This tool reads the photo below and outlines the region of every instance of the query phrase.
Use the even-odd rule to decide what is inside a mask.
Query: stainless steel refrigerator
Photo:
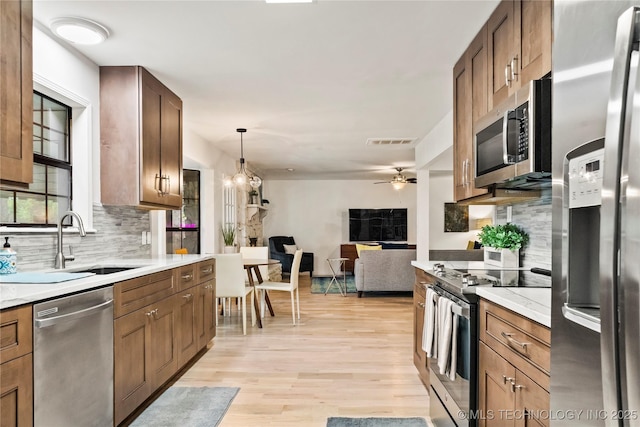
[[[551,426],[640,426],[640,75],[638,71],[638,46],[640,38],[640,0],[578,1],[554,0],[554,11],[552,135],[553,153],[553,285],[551,345]]]

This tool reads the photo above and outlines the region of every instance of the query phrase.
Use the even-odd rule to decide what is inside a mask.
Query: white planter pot
[[[225,254],[236,253],[237,251],[235,246],[225,246],[223,250]]]
[[[501,249],[494,248],[490,247],[484,247],[484,260],[485,266],[493,266],[503,268],[519,268],[519,250]]]

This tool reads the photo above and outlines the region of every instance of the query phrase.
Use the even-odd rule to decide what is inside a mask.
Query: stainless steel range
[[[435,281],[430,287],[436,294],[438,298],[446,298],[453,302],[452,312],[457,315],[456,340],[456,363],[455,380],[452,374],[442,374],[436,358],[429,359],[430,379],[430,417],[436,427],[472,427],[477,426],[476,414],[478,409],[478,325],[476,288],[480,286],[487,287],[551,287],[550,271],[544,269],[486,270],[482,269],[460,270],[449,269],[440,264],[435,264],[433,272],[427,272]]]

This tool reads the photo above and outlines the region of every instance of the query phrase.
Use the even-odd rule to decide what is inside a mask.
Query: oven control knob
[[[437,273],[444,273],[444,265],[442,264],[435,264],[433,267],[434,271]]]
[[[461,280],[463,284],[468,284],[468,278],[472,275],[469,273],[462,273],[461,276]]]
[[[477,276],[472,275],[468,275],[470,276],[466,277],[467,281],[467,283],[469,286],[478,285],[479,283]]]

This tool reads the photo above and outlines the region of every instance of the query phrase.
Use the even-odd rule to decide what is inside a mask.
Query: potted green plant
[[[223,225],[221,229],[223,238],[225,244],[224,253],[235,253],[235,246],[236,230],[234,226],[230,224],[225,224],[227,225]]]
[[[519,267],[519,250],[528,244],[529,236],[522,228],[510,223],[502,225],[487,225],[482,228],[478,236],[479,241],[484,247],[484,260],[485,264],[508,268]]]

